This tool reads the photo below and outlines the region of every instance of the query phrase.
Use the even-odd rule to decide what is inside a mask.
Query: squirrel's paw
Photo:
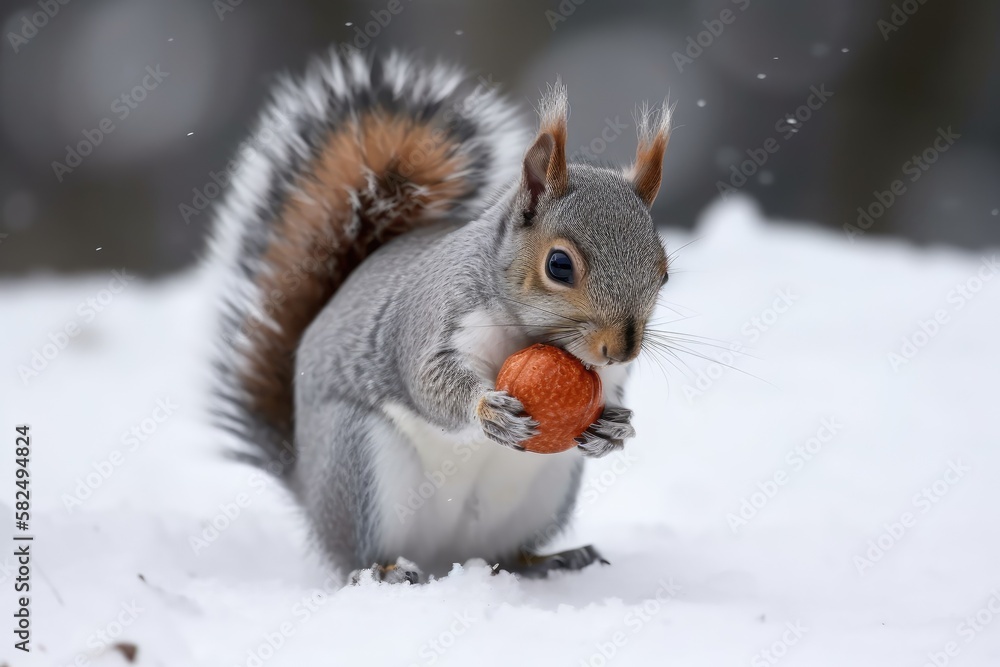
[[[577,440],[579,449],[588,457],[599,458],[623,448],[625,439],[634,437],[635,431],[630,422],[632,415],[632,411],[625,408],[606,408],[603,412],[601,418],[589,427]]]
[[[476,407],[476,414],[486,435],[495,442],[503,446],[520,451],[524,450],[522,443],[537,434],[538,423],[524,413],[522,403],[505,391],[489,391],[481,397]]]
[[[364,581],[376,581],[393,584],[404,583],[417,584],[421,582],[422,572],[416,564],[400,556],[395,564],[384,566],[374,562],[371,567],[352,571],[348,578],[350,585],[357,585]]]

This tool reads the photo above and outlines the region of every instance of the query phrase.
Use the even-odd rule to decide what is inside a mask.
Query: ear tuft
[[[565,86],[558,77],[556,83],[549,87],[547,94],[542,98],[539,109],[540,117],[540,124],[539,133],[551,135],[554,143],[552,154],[546,173],[546,185],[554,197],[562,197],[568,189],[568,176],[565,151],[567,132],[568,110],[568,94]]]
[[[652,206],[661,185],[663,157],[669,140],[673,108],[667,99],[659,109],[652,111],[646,103],[637,111],[636,119],[638,134],[638,144],[635,162],[626,175],[638,195],[648,207]]]
[[[529,223],[535,214],[539,198],[546,193],[555,198],[564,196],[568,189],[568,175],[565,152],[568,109],[568,101],[566,87],[558,79],[542,99],[539,107],[540,123],[538,135],[526,152],[523,160],[522,179],[522,190],[527,194],[524,211],[525,221]]]

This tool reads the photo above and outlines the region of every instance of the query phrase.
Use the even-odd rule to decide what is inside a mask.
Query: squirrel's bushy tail
[[[293,380],[296,349],[305,330],[353,269],[382,244],[405,232],[454,216],[474,216],[488,192],[517,174],[525,137],[510,108],[484,79],[470,83],[460,72],[443,66],[419,67],[398,54],[374,61],[357,54],[343,57],[333,53],[312,64],[302,79],[282,81],[241,156],[231,188],[217,213],[210,262],[226,269],[220,289],[225,299],[217,358],[217,421],[245,443],[236,455],[287,476],[294,458]]]

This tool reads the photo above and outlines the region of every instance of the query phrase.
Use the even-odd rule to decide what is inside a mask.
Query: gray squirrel
[[[538,551],[565,527],[574,507],[585,456],[600,457],[619,449],[634,433],[621,391],[629,363],[637,357],[660,289],[668,278],[667,254],[648,212],[660,187],[662,162],[670,131],[670,107],[640,115],[636,162],[626,170],[566,163],[567,93],[557,82],[539,103],[540,124],[534,139],[518,121],[514,108],[495,91],[444,65],[422,66],[397,53],[381,59],[332,53],[311,63],[302,79],[282,81],[259,121],[257,150],[247,152],[215,217],[210,262],[224,268],[216,380],[217,423],[239,437],[236,456],[266,468],[279,478],[301,506],[318,546],[342,572],[387,581],[419,581],[476,557],[531,577],[605,561],[592,546],[544,556]],[[600,373],[604,389],[605,411],[569,451],[557,455],[525,452],[522,444],[538,427],[514,397],[493,387],[499,367],[509,355],[538,341],[560,346]]]

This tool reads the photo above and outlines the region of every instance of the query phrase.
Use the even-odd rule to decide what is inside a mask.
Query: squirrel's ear
[[[542,100],[540,107],[540,126],[538,135],[526,152],[523,161],[522,188],[527,194],[527,201],[524,213],[526,221],[530,221],[535,213],[539,199],[544,192],[555,198],[563,196],[568,188],[568,175],[565,150],[568,107],[566,88],[558,80]]]
[[[659,111],[650,111],[646,104],[637,114],[638,144],[635,162],[626,175],[638,195],[647,206],[651,207],[657,195],[661,183],[663,158],[669,139],[671,123],[672,108],[666,100]]]

